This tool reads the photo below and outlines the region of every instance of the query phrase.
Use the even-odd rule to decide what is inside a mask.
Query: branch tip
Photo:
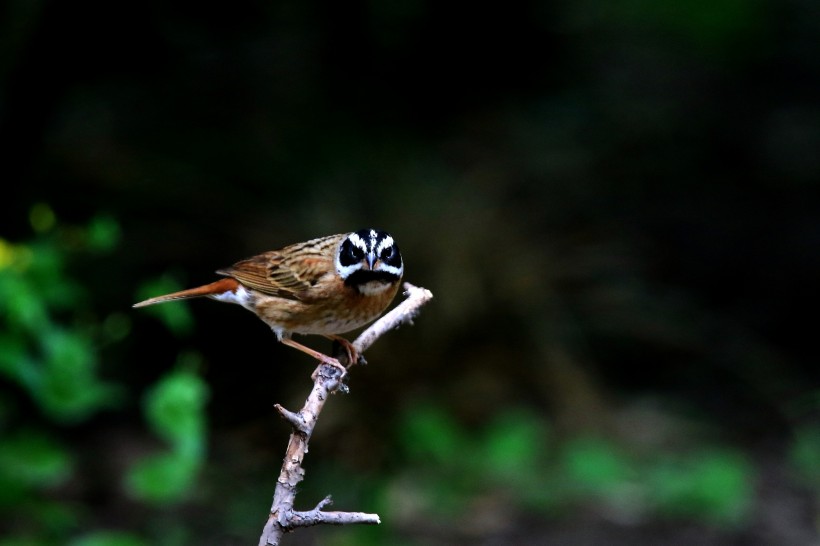
[[[282,418],[288,422],[294,429],[301,433],[306,434],[310,432],[307,424],[301,413],[295,413],[285,408],[277,403],[274,406]]]
[[[326,497],[319,502],[316,506],[314,510],[316,511],[320,511],[324,509],[326,507],[332,504],[333,502],[331,495],[327,495]]]

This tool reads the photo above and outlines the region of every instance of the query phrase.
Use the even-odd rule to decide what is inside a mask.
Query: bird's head
[[[335,265],[337,272],[346,284],[357,288],[361,291],[380,291],[379,286],[383,289],[396,283],[402,278],[404,270],[402,258],[399,249],[391,235],[386,232],[375,229],[363,229],[349,234],[340,244],[336,254]]]

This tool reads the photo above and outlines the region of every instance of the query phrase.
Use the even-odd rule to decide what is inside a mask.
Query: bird
[[[376,319],[390,304],[397,292],[404,273],[404,263],[398,246],[390,233],[377,229],[369,228],[351,232],[316,238],[252,256],[215,272],[223,278],[209,284],[151,298],[132,305],[137,308],[168,302],[193,298],[206,297],[219,301],[237,304],[252,312],[271,328],[280,342],[308,354],[322,363],[338,368],[345,376],[346,368],[337,359],[292,340],[292,334],[319,335],[338,342],[345,349],[349,367],[359,361],[359,355],[352,343],[339,335],[363,326]]]

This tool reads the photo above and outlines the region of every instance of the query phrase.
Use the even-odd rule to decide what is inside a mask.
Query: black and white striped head
[[[402,258],[399,249],[391,235],[383,231],[372,229],[363,229],[350,234],[342,241],[337,252],[335,263],[337,272],[346,284],[353,286],[366,293],[378,292],[400,280],[404,271]]]

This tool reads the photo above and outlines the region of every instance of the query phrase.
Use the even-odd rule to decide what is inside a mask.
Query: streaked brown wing
[[[269,275],[270,268],[278,266],[284,259],[280,252],[270,251],[238,262],[230,267],[218,270],[216,274],[233,277],[245,286],[263,293],[285,297],[294,297],[286,284],[275,283],[270,280]]]
[[[321,277],[334,270],[334,255],[336,247],[345,235],[335,235],[288,246],[278,251],[270,251],[239,262],[228,268],[217,271],[218,274],[233,277],[244,285],[263,293],[293,299],[309,299],[309,290],[318,282]]]

